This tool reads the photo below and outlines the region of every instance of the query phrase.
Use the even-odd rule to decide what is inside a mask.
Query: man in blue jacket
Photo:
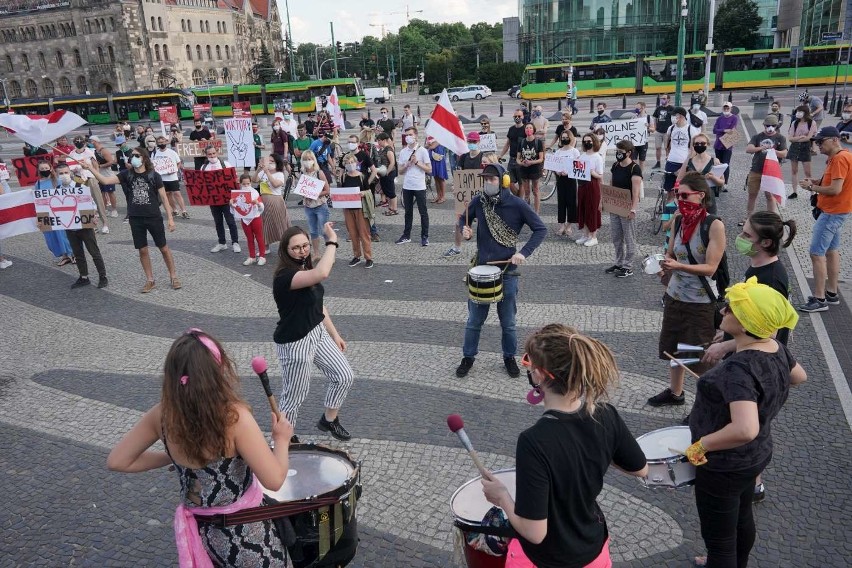
[[[544,240],[547,230],[542,220],[525,201],[513,195],[509,190],[509,179],[504,168],[496,163],[484,167],[482,173],[484,184],[482,193],[472,199],[464,215],[459,217],[459,227],[464,238],[469,241],[474,234],[468,222],[478,221],[476,233],[477,250],[476,265],[483,265],[495,261],[507,262],[508,266],[503,275],[503,299],[497,303],[497,311],[502,330],[502,350],[504,365],[509,376],[518,378],[520,371],[515,359],[517,348],[516,322],[518,281],[517,266],[524,262]],[[476,356],[482,327],[489,313],[490,304],[468,300],[469,313],[465,331],[462,360],[456,371],[456,377],[465,377],[473,365]],[[517,252],[518,236],[525,224],[533,231],[527,243]]]

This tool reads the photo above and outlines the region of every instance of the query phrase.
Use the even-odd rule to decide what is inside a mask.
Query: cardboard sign
[[[238,178],[235,168],[231,167],[219,170],[184,170],[184,179],[189,200],[191,205],[228,205],[232,190],[239,188]]]
[[[562,155],[552,152],[546,152],[543,167],[544,169],[560,173],[564,172],[568,172],[572,170],[574,160],[569,155]]]
[[[9,180],[10,178],[10,174],[8,168],[6,164],[0,164],[0,180]]]
[[[291,191],[294,193],[310,199],[317,199],[323,189],[325,184],[322,180],[308,175],[302,174],[299,178],[294,189]]]
[[[11,162],[15,170],[15,174],[21,187],[33,185],[39,178],[37,167],[39,162],[46,161],[52,164],[55,156],[51,153],[34,156],[29,156],[13,158]]]
[[[720,141],[726,148],[730,148],[736,144],[741,138],[740,134],[738,130],[734,129],[720,137]]]
[[[192,107],[194,119],[197,120],[201,120],[207,122],[212,121],[212,111],[211,104],[207,103],[208,104],[196,104]]]
[[[567,170],[568,177],[583,181],[590,181],[591,177],[591,162],[582,157],[571,161],[571,168]]]
[[[629,217],[632,207],[632,197],[631,190],[603,184],[601,184],[601,202],[602,210],[625,218]]]
[[[232,103],[232,112],[234,118],[251,118],[252,114],[251,109],[251,105],[249,101],[236,101]]]
[[[41,231],[46,232],[56,230],[71,230],[95,228],[94,216],[97,210],[89,189],[87,185],[78,185],[74,187],[62,188],[38,189],[33,190],[35,200],[36,216],[41,224]]]
[[[224,128],[226,136],[228,140],[228,154],[229,160],[235,167],[248,168],[255,168],[255,163],[254,141],[252,131],[251,118],[233,118],[224,120]]]
[[[221,154],[223,144],[221,139],[214,138],[209,140],[205,140],[181,142],[176,145],[175,149],[180,157],[201,157],[205,156],[206,147],[213,145]]]
[[[496,134],[486,134],[480,136],[479,150],[483,152],[496,152],[497,150]]]
[[[249,223],[254,219],[260,215],[259,206],[251,202],[252,196],[252,190],[239,189],[231,191],[231,199],[234,203],[232,209],[236,218],[244,222]],[[257,199],[260,199],[259,194]]]
[[[647,119],[643,118],[639,118],[620,120],[614,120],[608,123],[601,123],[595,126],[604,128],[605,136],[605,143],[609,146],[613,146],[620,141],[625,140],[632,142],[634,146],[642,146],[648,143]]]
[[[453,190],[455,194],[455,213],[459,215],[463,214],[466,208],[473,198],[482,191],[484,183],[484,178],[479,174],[483,173],[481,169],[468,169],[464,170],[453,170]]]

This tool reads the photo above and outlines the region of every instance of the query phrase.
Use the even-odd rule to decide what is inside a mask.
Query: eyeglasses
[[[132,153],[131,156],[132,157],[143,157],[140,154],[136,153]]]
[[[483,126],[489,126],[489,123],[485,122],[481,122],[480,125]]]
[[[296,245],[289,247],[289,251],[290,250],[294,252],[298,252],[304,250],[309,250],[312,244],[308,242],[301,245]]]
[[[690,195],[701,193],[702,192],[691,191],[693,192],[680,192],[676,194],[679,200],[686,200],[688,199]]]

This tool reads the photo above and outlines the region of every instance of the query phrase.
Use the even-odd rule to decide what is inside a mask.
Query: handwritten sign
[[[222,140],[213,138],[215,139],[205,140],[181,142],[176,145],[176,150],[181,157],[201,157],[205,156],[205,151],[208,146],[214,146],[220,153],[223,145]]]
[[[601,206],[603,211],[609,212],[625,218],[629,217],[632,207],[632,197],[631,190],[603,184],[601,184]]]
[[[567,170],[568,177],[583,181],[590,181],[591,177],[591,162],[582,157],[580,157],[571,161],[571,168]]]
[[[161,175],[167,175],[176,174],[178,171],[178,164],[168,155],[160,154],[158,151],[158,154],[151,157],[152,163],[156,172]]]
[[[480,169],[453,170],[453,185],[455,196],[455,213],[459,215],[463,214],[467,206],[474,197],[481,192],[484,184],[484,178],[480,175],[483,171]]]
[[[36,156],[29,156],[13,158],[11,162],[15,170],[16,176],[21,187],[33,185],[39,178],[37,167],[39,162],[44,161],[52,164],[54,158],[53,154],[49,153]]]
[[[232,207],[235,217],[247,224],[260,215],[259,205],[252,203],[253,190],[238,189],[231,192]]]
[[[741,138],[740,134],[738,130],[734,129],[720,137],[720,141],[726,148],[730,148],[736,144]]]
[[[324,182],[317,178],[303,174],[299,178],[295,187],[292,191],[294,193],[310,199],[317,199],[324,187]]]
[[[6,164],[0,164],[0,180],[9,180],[10,178],[10,173]]]
[[[229,161],[237,167],[248,168],[252,168],[256,165],[255,160],[254,145],[251,121],[251,118],[233,118],[224,120],[224,128],[226,136],[228,140],[228,151]]]
[[[191,205],[228,205],[232,190],[239,188],[238,177],[234,167],[217,170],[184,170],[184,178],[187,192]]]
[[[568,172],[572,170],[574,160],[569,155],[562,155],[552,152],[546,152],[543,167],[546,170],[557,172]]]
[[[95,228],[94,218],[96,208],[89,189],[87,185],[78,185],[73,187],[40,189],[33,189],[37,219],[41,222],[41,231],[46,232],[56,230],[71,230]]]
[[[496,152],[497,150],[496,134],[486,134],[480,136],[479,150],[483,152]]]
[[[645,118],[633,118],[635,119],[615,120],[608,123],[602,123],[595,126],[604,128],[605,138],[605,142],[608,146],[612,146],[623,140],[628,140],[635,146],[642,146],[648,144],[648,139],[647,122]]]

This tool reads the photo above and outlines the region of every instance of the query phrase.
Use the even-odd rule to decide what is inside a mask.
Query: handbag
[[[813,193],[810,198],[810,204],[812,207],[812,215],[815,221],[817,220],[823,212],[818,206],[818,194]]]

